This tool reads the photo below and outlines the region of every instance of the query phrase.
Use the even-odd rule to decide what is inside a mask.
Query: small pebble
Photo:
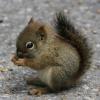
[[[94,34],[97,34],[97,31],[96,30],[92,30],[93,35]]]
[[[0,20],[0,23],[3,23],[3,20]]]
[[[99,48],[100,48],[100,44],[96,44],[96,47]]]
[[[98,9],[97,8],[96,13],[100,14],[100,9]]]
[[[25,9],[28,11],[26,12],[31,12],[33,10],[30,8]]]
[[[83,100],[95,100],[90,98],[91,97],[86,97],[86,95]]]
[[[100,91],[97,89],[92,89],[92,91],[96,92]]]
[[[81,86],[86,90],[88,90],[90,88],[86,85]]]

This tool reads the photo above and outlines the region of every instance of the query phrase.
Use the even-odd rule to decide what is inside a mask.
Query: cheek
[[[19,51],[17,51],[16,54],[18,58],[23,58],[24,56],[23,52]]]
[[[43,42],[40,41],[38,44],[38,48],[41,48],[39,47],[43,46]]]
[[[28,58],[34,58],[34,56],[36,52],[35,50],[31,50],[29,51],[24,55]]]

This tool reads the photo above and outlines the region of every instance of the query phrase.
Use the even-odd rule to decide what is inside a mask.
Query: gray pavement
[[[3,19],[3,23],[0,23],[0,100],[100,100],[100,0],[0,0],[0,18],[1,22]],[[91,42],[91,45],[93,45],[94,51],[95,53],[92,66],[91,68],[82,79],[82,84],[74,88],[55,94],[55,93],[39,96],[41,97],[31,96],[27,95],[28,87],[25,80],[25,77],[35,76],[36,72],[35,71],[28,68],[24,68],[20,67],[20,68],[12,64],[10,60],[12,55],[15,51],[15,44],[16,38],[19,33],[25,26],[31,17],[32,17],[36,20],[41,20],[46,23],[50,23],[50,21],[52,25],[53,19],[52,21],[55,12],[59,10],[64,10],[65,13],[69,15],[73,22],[75,23],[76,27],[82,30],[82,32],[88,36]]]

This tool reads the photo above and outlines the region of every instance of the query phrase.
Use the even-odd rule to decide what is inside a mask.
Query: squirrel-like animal
[[[40,88],[40,86],[29,91],[30,94],[40,95],[43,94],[50,92],[57,92],[64,89],[68,87],[70,87],[77,83],[82,75],[89,69],[91,65],[92,51],[92,50],[88,42],[86,37],[79,31],[76,29],[72,23],[64,13],[60,12],[59,11],[56,15],[56,17],[54,20],[55,26],[55,30],[49,26],[44,24],[37,21],[34,21],[31,17],[31,19],[28,24],[24,29],[19,35],[16,42],[16,54],[12,57],[12,61],[15,65],[22,66],[26,66],[31,68],[37,71],[39,75],[37,76],[39,77],[32,79],[26,81],[29,83],[38,84],[39,82],[45,86]]]

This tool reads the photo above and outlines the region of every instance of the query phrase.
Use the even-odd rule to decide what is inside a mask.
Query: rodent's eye
[[[35,48],[34,47],[34,43],[30,41],[26,43],[26,48],[31,49]]]

